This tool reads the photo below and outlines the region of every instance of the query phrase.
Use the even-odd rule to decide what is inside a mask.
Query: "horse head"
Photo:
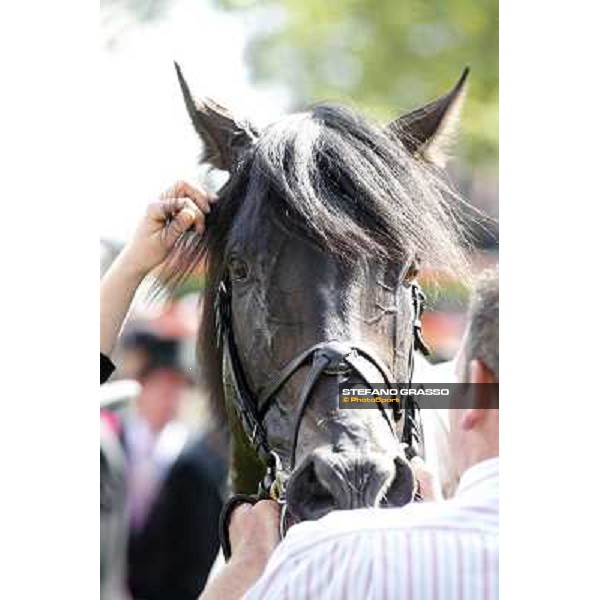
[[[406,504],[413,496],[416,485],[394,420],[387,410],[348,410],[339,406],[339,386],[364,387],[365,383],[404,382],[410,377],[415,311],[414,284],[422,263],[465,273],[465,264],[458,213],[460,202],[442,174],[447,148],[465,91],[466,71],[453,89],[443,97],[382,127],[371,123],[350,109],[325,103],[280,120],[261,131],[211,100],[195,101],[179,69],[178,74],[188,112],[204,146],[203,161],[230,174],[207,221],[207,232],[201,240],[191,232],[178,246],[167,268],[174,278],[182,278],[202,260],[207,262],[207,284],[199,349],[218,406],[227,414],[233,434],[233,489],[253,494],[271,453],[277,457],[279,473],[283,473],[288,508],[297,520],[316,518],[335,508]],[[257,453],[256,433],[264,434],[267,451]]]

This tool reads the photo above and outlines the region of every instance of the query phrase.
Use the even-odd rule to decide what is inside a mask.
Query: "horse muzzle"
[[[334,510],[347,510],[361,508],[384,506],[401,506],[411,501],[415,492],[416,484],[411,467],[403,456],[392,456],[377,452],[336,451],[330,447],[320,447],[307,456],[291,475],[287,483],[286,495],[287,509],[296,521],[315,520]]]

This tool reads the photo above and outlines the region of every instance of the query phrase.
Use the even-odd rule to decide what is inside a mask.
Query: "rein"
[[[234,338],[232,315],[232,294],[230,281],[227,275],[220,280],[215,301],[215,321],[218,344],[222,346],[224,378],[227,371],[230,375],[234,390],[233,408],[253,449],[266,466],[266,472],[256,495],[236,494],[228,501],[222,511],[219,526],[221,541],[226,561],[231,555],[228,527],[232,512],[241,503],[255,503],[262,499],[273,499],[281,505],[280,536],[284,537],[287,530],[287,516],[285,494],[286,473],[279,456],[270,446],[263,422],[278,393],[299,369],[310,364],[310,370],[302,387],[291,447],[290,472],[294,470],[300,427],[305,413],[310,404],[312,392],[321,376],[356,374],[367,384],[385,382],[390,388],[393,378],[385,363],[363,345],[352,342],[328,341],[315,344],[300,353],[277,372],[255,394],[249,387]],[[410,396],[405,396],[400,404],[393,404],[393,422],[383,404],[378,405],[395,438],[400,428],[399,442],[405,444],[407,459],[423,454],[419,404]],[[413,313],[412,340],[408,360],[408,386],[412,383],[415,350],[428,356],[430,352],[422,336],[421,316],[424,309],[425,296],[417,282],[410,283]]]

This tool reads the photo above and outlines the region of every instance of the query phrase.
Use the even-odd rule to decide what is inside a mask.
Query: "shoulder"
[[[382,532],[395,532],[399,534],[409,531],[436,529],[447,531],[454,530],[458,531],[478,528],[487,525],[486,515],[497,518],[497,508],[484,506],[471,507],[453,500],[439,502],[413,503],[400,508],[381,509],[363,509],[343,511],[335,511],[317,521],[300,523],[291,529],[289,537],[295,544],[305,542],[309,544],[317,539],[322,539]]]
[[[361,509],[345,511],[335,511],[316,521],[304,522],[293,526],[272,557],[278,562],[308,558],[314,563],[329,560],[335,549],[347,553],[353,553],[362,547],[366,556],[376,560],[382,548],[390,544],[401,549],[421,540],[426,543],[433,538],[439,539],[460,538],[469,545],[473,539],[476,545],[484,535],[497,536],[497,529],[494,523],[498,515],[480,515],[467,512],[466,508],[452,501],[416,503],[400,508],[386,509]]]
[[[247,598],[277,598],[287,594],[290,598],[303,596],[287,592],[313,587],[334,597],[347,597],[347,582],[351,573],[352,580],[368,587],[373,579],[372,574],[376,572],[382,574],[376,585],[385,585],[394,590],[401,581],[410,580],[417,586],[421,574],[429,572],[428,568],[442,560],[452,561],[460,553],[468,563],[479,564],[479,556],[488,556],[491,562],[497,553],[497,535],[493,528],[481,527],[461,512],[463,508],[450,502],[414,504],[398,509],[361,509],[350,511],[336,511],[317,521],[301,523],[294,526],[273,554],[262,577],[248,594]],[[381,596],[373,591],[372,598]]]

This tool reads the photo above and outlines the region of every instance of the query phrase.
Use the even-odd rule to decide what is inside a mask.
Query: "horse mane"
[[[341,261],[353,261],[365,256],[391,261],[406,261],[408,257],[416,257],[421,265],[446,272],[465,281],[470,281],[466,249],[469,245],[469,205],[453,190],[441,172],[424,160],[411,154],[392,131],[370,123],[351,109],[339,105],[319,104],[304,112],[292,115],[268,127],[240,158],[207,218],[205,234],[201,237],[192,232],[184,235],[169,256],[161,280],[169,287],[177,285],[202,264],[206,267],[206,282],[198,344],[198,357],[216,416],[224,417],[224,402],[222,384],[221,353],[216,344],[214,305],[216,288],[224,268],[224,249],[240,206],[250,203],[256,208],[242,224],[250,232],[267,226],[264,219],[269,218],[288,229],[293,228]]]

